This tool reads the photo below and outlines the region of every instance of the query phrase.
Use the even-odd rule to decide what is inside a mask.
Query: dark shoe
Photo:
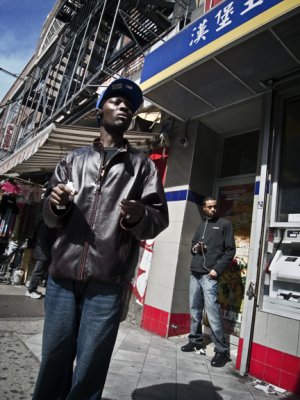
[[[229,360],[230,362],[230,357],[228,353],[226,352],[221,353],[217,352],[216,352],[214,357],[213,358],[211,362],[211,366],[216,367],[223,367]]]
[[[195,351],[200,350],[202,346],[200,345],[199,345],[189,342],[189,343],[181,347],[181,351],[186,352],[191,352]]]

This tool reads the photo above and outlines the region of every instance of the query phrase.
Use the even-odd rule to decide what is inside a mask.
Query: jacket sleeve
[[[192,239],[191,249],[190,250],[192,255],[194,256],[196,256],[194,255],[198,253],[194,253],[192,249],[193,249],[193,248],[199,241],[201,225],[201,223],[197,228],[195,233]]]
[[[160,176],[157,169],[154,164],[146,180],[142,193],[141,200],[145,206],[145,211],[141,220],[135,225],[126,227],[124,221],[121,221],[121,226],[128,231],[130,231],[137,240],[145,240],[154,238],[168,226],[169,222],[168,209],[164,191]]]
[[[213,269],[219,274],[217,275],[221,275],[234,258],[236,250],[235,241],[233,231],[233,227],[231,223],[229,221],[224,227],[224,252]]]
[[[68,178],[66,168],[66,159],[62,159],[56,167],[50,181],[46,191],[45,196],[43,203],[43,208],[42,212],[44,221],[47,226],[51,228],[60,228],[62,225],[64,220],[70,212],[72,208],[72,203],[66,206],[66,210],[58,210],[50,204],[49,196],[52,189],[60,183],[67,183]]]

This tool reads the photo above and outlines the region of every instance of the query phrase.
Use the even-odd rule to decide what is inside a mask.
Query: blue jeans
[[[119,285],[101,283],[92,281],[86,283],[48,278],[45,301],[45,318],[43,335],[42,356],[40,368],[34,393],[33,400],[100,400],[107,375],[111,356],[117,335],[121,313],[121,303],[122,290]]]
[[[219,353],[227,352],[229,348],[226,342],[223,327],[222,319],[220,311],[220,306],[218,302],[218,281],[214,279],[210,279],[207,275],[203,275],[192,272],[190,278],[190,289],[189,293],[190,309],[191,323],[190,328],[189,341],[194,344],[201,345],[203,341],[202,326],[202,317],[204,306],[204,304],[211,330],[212,339],[215,346],[215,352],[221,352]]]

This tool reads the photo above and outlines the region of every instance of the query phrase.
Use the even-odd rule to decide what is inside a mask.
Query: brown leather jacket
[[[121,283],[131,278],[138,260],[139,248],[139,241],[153,238],[168,226],[168,211],[160,176],[154,163],[143,153],[133,148],[125,141],[125,147],[111,158],[103,172],[103,164],[104,152],[100,142],[96,139],[93,145],[76,150],[66,156],[57,166],[51,179],[47,193],[59,183],[66,183],[71,180],[77,193],[64,211],[54,209],[46,195],[44,203],[43,216],[46,223],[49,227],[61,227],[61,232],[52,249],[52,261],[49,272],[51,276],[59,278],[85,281],[92,278],[104,282]],[[141,220],[136,225],[125,229],[120,224],[121,218],[119,204],[123,198],[142,201],[145,206],[145,213]]]

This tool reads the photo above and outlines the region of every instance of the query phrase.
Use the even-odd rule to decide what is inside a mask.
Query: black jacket
[[[212,268],[220,275],[230,263],[234,257],[236,249],[232,225],[230,221],[222,218],[216,218],[214,219],[207,219],[199,225],[192,240],[192,246],[191,251],[193,256],[190,267],[191,270],[202,274],[207,274]],[[195,254],[192,249],[197,242],[203,242],[206,248],[203,253],[201,252]]]
[[[104,151],[100,142],[96,139],[92,146],[81,148],[71,153],[58,164],[49,185],[49,189],[60,183],[66,183],[68,179],[73,182],[75,190],[78,192],[65,211],[58,211],[50,204],[49,197],[45,197],[43,213],[44,219],[48,227],[61,227],[61,232],[52,249],[52,261],[49,272],[51,276],[65,279],[82,280],[94,279],[105,282],[121,283],[131,278],[138,260],[139,248],[139,241],[153,238],[168,226],[168,211],[160,176],[154,163],[143,153],[133,148],[127,143],[123,149],[111,158],[102,177],[99,175],[103,165]],[[145,213],[141,220],[134,226],[125,228],[121,226],[120,203],[123,198],[142,201],[145,206]]]
[[[35,243],[34,256],[35,260],[43,261],[49,263],[51,260],[51,249],[58,235],[57,229],[52,229],[47,226],[43,221],[40,221],[35,236]]]

